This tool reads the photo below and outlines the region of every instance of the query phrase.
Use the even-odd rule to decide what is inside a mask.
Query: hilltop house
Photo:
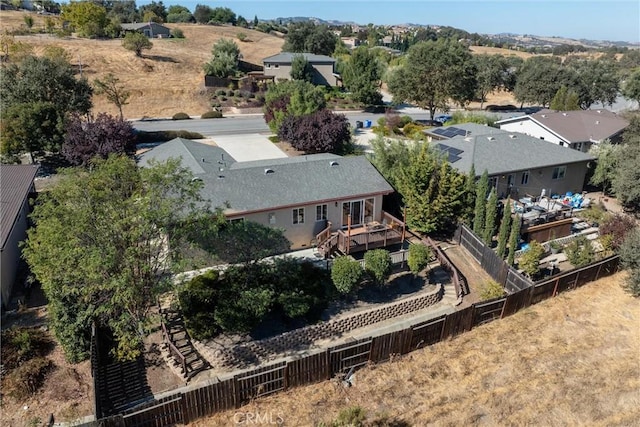
[[[0,165],[0,228],[1,248],[0,271],[0,302],[5,309],[10,299],[13,286],[15,281],[21,254],[19,243],[25,239],[28,222],[27,217],[30,212],[29,198],[35,194],[34,179],[38,170],[38,165]]]
[[[145,23],[127,23],[121,24],[121,27],[124,32],[139,32],[143,34],[149,38],[170,38],[171,32],[169,28],[154,22],[147,22]]]
[[[144,167],[150,159],[163,160],[170,158],[181,158],[183,166],[187,167],[204,185],[201,196],[211,201],[212,205],[224,207],[224,212],[228,220],[248,220],[272,227],[282,228],[286,237],[291,241],[293,249],[324,245],[327,253],[337,249],[348,252],[399,242],[401,222],[382,211],[383,196],[392,193],[393,189],[364,156],[341,157],[333,154],[321,154],[243,162],[237,162],[221,148],[189,140],[178,138],[160,145],[141,155],[139,164]]]
[[[544,193],[548,195],[582,192],[588,167],[594,157],[576,150],[570,150],[524,134],[471,123],[429,129],[426,133],[433,145],[446,154],[451,165],[463,173],[468,173],[473,163],[477,176],[481,175],[486,168],[488,172],[491,186],[495,188],[500,197],[510,196],[517,199],[526,195],[538,196]]]
[[[519,116],[501,120],[495,123],[502,129],[511,132],[518,132],[562,146],[569,147],[582,152],[588,152],[591,146],[607,139],[615,143],[620,141],[623,130],[629,125],[628,121],[612,112],[603,109],[593,110],[559,111],[543,110],[531,115]]]
[[[282,52],[277,54],[263,59],[263,72],[265,76],[272,76],[276,79],[291,79],[292,60],[298,55],[303,55],[313,70],[313,78],[312,83],[317,85],[338,86],[341,81],[340,75],[335,72],[335,59],[325,55],[319,55],[308,53],[300,53]]]

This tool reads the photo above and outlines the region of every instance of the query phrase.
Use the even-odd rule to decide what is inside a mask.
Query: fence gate
[[[235,376],[236,383],[237,405],[239,406],[256,398],[274,393],[285,388],[285,376],[286,362],[281,362],[251,372]]]
[[[347,374],[352,367],[356,369],[368,363],[371,349],[372,339],[370,338],[360,340],[343,344],[329,349],[329,377],[333,377],[335,374],[340,373]]]

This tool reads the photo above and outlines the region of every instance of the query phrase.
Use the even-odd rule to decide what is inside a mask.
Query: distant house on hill
[[[139,32],[150,38],[169,38],[171,33],[169,28],[154,22],[148,22],[146,23],[129,23],[121,24],[121,27],[124,32]]]
[[[608,138],[613,143],[620,142],[622,132],[630,124],[627,120],[610,111],[603,109],[591,110],[561,111],[543,110],[531,115],[520,116],[501,120],[495,123],[502,129],[511,132],[518,132],[562,146],[569,147],[586,153],[593,144],[597,144]]]
[[[272,76],[276,79],[291,79],[292,60],[298,55],[302,55],[307,61],[313,69],[313,78],[312,83],[318,85],[337,86],[341,80],[340,75],[335,72],[335,65],[336,61],[334,58],[324,55],[319,55],[308,53],[300,53],[283,52],[263,59],[263,71],[265,76]]]

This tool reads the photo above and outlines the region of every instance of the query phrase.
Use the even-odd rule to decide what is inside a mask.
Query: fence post
[[[595,276],[595,280],[598,280],[601,270],[603,264],[602,262],[599,266]]]
[[[179,393],[180,398],[180,402],[182,414],[182,420],[183,424],[187,425],[190,421],[190,418],[188,413],[188,409],[186,403],[185,395],[183,393]]]
[[[552,297],[555,297],[557,294],[558,287],[559,283],[559,279],[558,277],[555,281],[554,289],[552,295]]]
[[[330,380],[331,378],[331,373],[330,354],[330,348],[326,348],[328,349],[325,352],[325,362],[326,372],[325,376],[327,380]]]
[[[286,364],[283,370],[283,386],[284,390],[287,390],[289,381],[288,380],[288,376],[289,362],[286,362]]]
[[[241,403],[242,403],[239,395],[240,391],[238,385],[237,375],[234,375],[232,383],[232,387],[234,399],[235,408],[238,409],[241,407]]]

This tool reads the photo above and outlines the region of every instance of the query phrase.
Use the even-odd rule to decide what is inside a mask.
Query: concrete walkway
[[[215,136],[212,139],[217,145],[228,153],[238,162],[242,162],[258,160],[263,160],[289,157],[272,143],[266,135],[258,134],[244,134],[242,135],[235,135]]]

